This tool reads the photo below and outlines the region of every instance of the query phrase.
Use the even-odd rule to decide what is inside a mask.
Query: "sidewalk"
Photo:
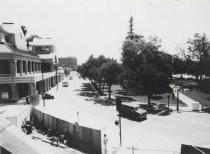
[[[183,94],[180,90],[178,93],[179,100],[180,100],[188,106],[186,107],[180,107],[178,108],[182,111],[192,111],[193,109],[193,104],[199,104],[199,110],[201,110],[201,104],[200,106],[199,102],[197,102]],[[175,97],[177,97],[177,91],[180,87],[179,86],[171,85],[171,87],[173,90]],[[175,110],[176,108],[177,107],[173,107]],[[173,108],[171,107],[169,107],[171,108]]]

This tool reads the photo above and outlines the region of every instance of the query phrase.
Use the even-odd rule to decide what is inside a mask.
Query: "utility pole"
[[[167,95],[168,101],[168,111],[169,109],[169,101],[170,95]]]
[[[121,124],[121,98],[119,97],[117,98],[116,98],[115,102],[116,100],[116,108],[119,113],[118,115],[119,117],[119,128],[120,142],[120,147],[122,144],[122,137]]]
[[[121,127],[121,110],[120,108],[119,117],[119,123],[120,135],[119,133],[120,137],[120,147],[122,144],[122,140]]]
[[[58,83],[57,79],[58,81],[57,72],[57,57],[55,55],[55,63],[56,75],[56,80],[57,92],[58,90]]]
[[[177,110],[179,113],[179,89],[177,89]]]
[[[77,111],[77,119],[79,125],[79,111]]]

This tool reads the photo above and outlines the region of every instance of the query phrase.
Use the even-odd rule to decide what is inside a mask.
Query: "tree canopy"
[[[160,50],[160,39],[157,37],[150,37],[148,40],[150,41],[145,41],[145,38],[141,35],[135,34],[134,32],[132,33],[133,37],[130,37],[131,33],[131,28],[122,46],[122,60],[125,71],[122,74],[121,78],[121,82],[124,87],[142,89],[144,94],[148,96],[148,103],[150,103],[150,97],[154,94],[162,92],[169,89],[169,79],[172,75],[173,71],[172,62],[172,56]],[[132,20],[132,27],[133,25],[133,19],[129,22],[130,24]]]
[[[109,100],[111,97],[111,87],[114,83],[118,83],[120,74],[121,74],[121,68],[120,64],[117,63],[116,60],[108,58],[106,58],[102,55],[101,54],[98,58],[94,58],[92,54],[87,61],[80,66],[79,65],[78,71],[83,79],[88,78],[91,82],[95,88],[98,92],[100,94],[101,94],[103,90],[101,86],[105,84],[108,85]]]

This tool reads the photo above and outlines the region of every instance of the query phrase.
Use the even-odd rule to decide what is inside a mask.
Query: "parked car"
[[[54,99],[54,96],[51,95],[47,93],[45,93],[42,98],[45,99]]]
[[[68,87],[69,85],[68,81],[63,81],[62,84],[63,87]]]
[[[138,103],[140,102],[122,102],[121,108],[121,112],[122,116],[128,116],[128,117],[137,119],[139,120],[148,118],[147,117],[147,111],[143,109],[141,109],[139,104]]]

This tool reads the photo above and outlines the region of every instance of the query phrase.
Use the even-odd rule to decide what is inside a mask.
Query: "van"
[[[140,120],[143,119],[147,119],[147,111],[143,109],[140,108],[139,102],[122,102],[121,107],[121,114],[122,116],[126,116],[132,118]]]

